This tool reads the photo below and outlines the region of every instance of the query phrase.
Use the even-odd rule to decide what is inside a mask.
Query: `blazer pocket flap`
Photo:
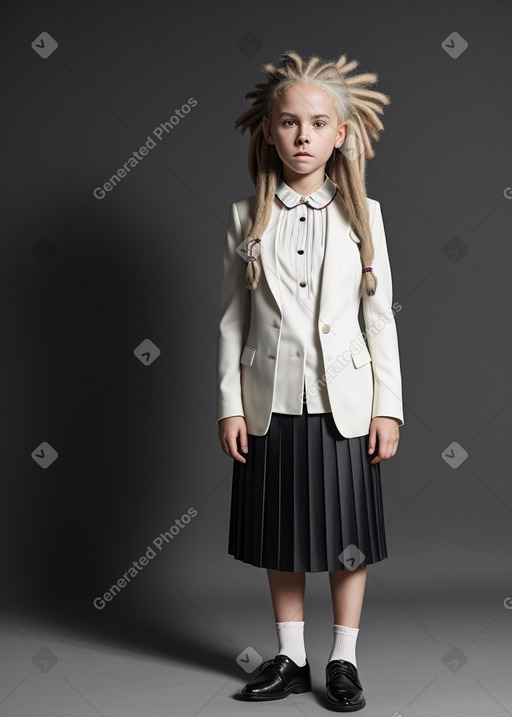
[[[240,360],[242,364],[250,366],[253,364],[256,349],[250,345],[246,344],[242,352],[241,358]]]
[[[351,352],[353,362],[356,368],[358,368],[366,364],[372,360],[370,353],[365,344],[360,350]]]

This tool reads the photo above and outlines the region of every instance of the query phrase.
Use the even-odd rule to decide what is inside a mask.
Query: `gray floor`
[[[174,595],[172,600],[162,592],[150,606],[139,593],[134,602],[112,607],[109,614],[93,611],[81,620],[31,618],[12,610],[3,614],[1,641],[0,715],[65,717],[117,716],[220,715],[319,715],[328,712],[323,704],[324,670],[332,640],[330,597],[325,574],[308,575],[306,598],[306,644],[313,677],[313,692],[263,704],[246,703],[237,699],[238,691],[251,677],[236,662],[237,655],[251,648],[264,659],[275,655],[277,645],[266,583],[261,573],[261,590],[210,599],[205,589],[193,604],[189,596]],[[404,591],[389,590],[377,569],[368,574],[366,597],[357,646],[357,662],[367,701],[363,714],[384,717],[430,717],[440,715],[472,717],[512,715],[511,661],[512,603],[508,597],[481,590],[458,596],[427,596],[424,589]]]

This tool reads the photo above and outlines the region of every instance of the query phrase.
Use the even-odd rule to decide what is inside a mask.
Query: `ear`
[[[347,131],[347,127],[348,127],[347,123],[344,123],[339,125],[336,135],[334,146],[338,148],[342,145],[345,139]]]
[[[274,145],[274,141],[271,132],[271,122],[267,117],[263,117],[263,132],[265,139],[266,140],[268,144]]]

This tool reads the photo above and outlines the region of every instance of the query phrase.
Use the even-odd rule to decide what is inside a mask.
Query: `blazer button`
[[[273,354],[269,354],[266,356],[270,359],[275,359],[275,356]]]
[[[328,324],[324,324],[322,327],[322,332],[325,334],[329,333],[330,329],[330,326]]]

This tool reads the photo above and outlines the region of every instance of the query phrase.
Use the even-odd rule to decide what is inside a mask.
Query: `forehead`
[[[315,85],[303,83],[296,83],[286,88],[283,93],[278,96],[276,100],[276,109],[279,108],[279,111],[289,111],[295,113],[301,113],[311,115],[322,113],[331,114],[335,112],[334,105],[330,97],[319,87]]]

